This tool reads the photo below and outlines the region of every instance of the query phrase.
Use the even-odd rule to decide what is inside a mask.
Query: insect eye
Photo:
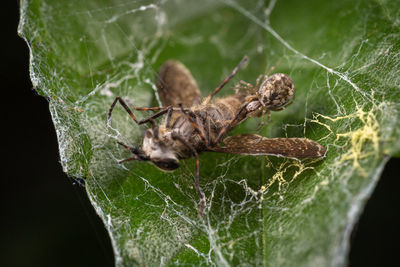
[[[154,164],[159,168],[166,171],[171,171],[177,169],[179,166],[179,161],[175,159],[162,159],[164,160],[153,161]]]
[[[152,131],[153,130],[149,129],[147,131],[146,129],[145,136],[145,137],[150,138],[154,137],[153,136]]]

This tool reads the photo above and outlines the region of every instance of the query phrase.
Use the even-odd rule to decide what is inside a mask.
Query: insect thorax
[[[185,113],[178,111],[174,111],[174,113],[169,120],[165,119],[161,125],[168,131],[174,132],[178,134],[187,141],[199,152],[203,151],[206,147],[205,139],[210,140],[215,140],[222,128],[224,128],[227,124],[231,123],[242,106],[245,98],[245,94],[236,94],[229,97],[217,99],[211,103],[197,105],[191,108],[189,112]],[[187,148],[181,146],[180,150],[184,151],[181,154],[183,158],[192,156],[187,152]],[[193,126],[193,121],[194,123],[197,126]]]

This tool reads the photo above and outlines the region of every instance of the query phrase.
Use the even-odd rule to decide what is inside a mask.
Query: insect
[[[292,158],[317,158],[325,156],[326,150],[323,146],[312,140],[305,138],[267,138],[254,134],[235,135],[224,138],[229,131],[248,118],[267,114],[271,111],[281,110],[292,102],[295,90],[292,80],[284,74],[262,75],[257,79],[255,86],[242,81],[237,86],[234,94],[223,98],[213,99],[216,94],[231,80],[248,58],[245,56],[227,77],[206,97],[202,99],[196,82],[189,70],[180,62],[172,60],[165,62],[160,69],[157,82],[157,88],[163,107],[137,107],[132,104],[128,105],[121,97],[116,97],[108,112],[108,124],[110,124],[112,112],[116,104],[120,103],[134,121],[139,125],[148,123],[152,126],[145,131],[141,149],[117,142],[131,153],[131,157],[120,161],[120,163],[133,160],[138,161],[150,161],[163,171],[172,171],[178,168],[180,160],[194,157],[196,162],[195,187],[200,199],[199,210],[200,218],[203,213],[205,202],[205,196],[200,187],[200,168],[199,153],[207,151],[246,155],[269,155]],[[138,111],[154,111],[154,114],[141,120],[137,120],[131,109]],[[158,126],[154,120],[161,116],[165,116]]]

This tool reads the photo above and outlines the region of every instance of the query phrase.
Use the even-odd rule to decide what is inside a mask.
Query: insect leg
[[[143,111],[158,111],[165,108],[160,107],[137,107],[133,106],[132,108],[136,110]]]
[[[253,85],[242,80],[239,83],[240,88],[246,90],[251,94],[254,94],[256,91],[255,87]]]
[[[267,125],[269,123],[271,114],[269,110],[267,110],[263,109],[262,114],[262,119],[258,127],[257,126],[257,131],[260,131],[261,130],[263,126]],[[266,114],[267,118],[265,120],[265,116]]]
[[[237,122],[239,122],[243,120],[246,116],[246,108],[248,103],[247,103],[242,106],[242,107],[231,122],[227,124],[226,125],[226,126],[221,129],[217,136],[212,142],[210,146],[214,146],[221,141],[221,140],[225,134],[237,124]]]
[[[236,74],[241,66],[246,62],[247,62],[248,58],[249,57],[245,56],[244,57],[228,76],[216,87],[212,93],[207,96],[204,102],[204,104],[207,104],[210,100],[211,102],[212,97],[218,93]]]
[[[187,119],[189,120],[192,125],[192,126],[198,133],[201,139],[205,142],[207,147],[208,147],[209,142],[208,141],[205,137],[203,126],[202,128],[198,127],[198,126],[195,121],[194,121],[190,115],[194,115],[195,116],[193,112],[189,110],[188,113],[183,108],[181,104],[180,105],[180,106],[182,113],[186,115]]]
[[[142,124],[144,123],[151,122],[151,120],[153,120],[169,112],[178,111],[190,112],[190,109],[186,108],[177,108],[170,106],[165,108],[164,108],[158,112],[146,118],[145,118],[138,122],[138,124]]]
[[[242,80],[241,79],[240,84],[241,84],[246,87],[244,88],[247,90],[253,90],[254,89],[253,85]]]
[[[175,139],[179,141],[186,146],[191,150],[195,158],[196,162],[196,168],[195,183],[195,187],[200,199],[199,216],[202,218],[206,200],[204,194],[201,189],[200,184],[200,163],[197,151],[182,137],[180,135],[173,133],[172,136]]]
[[[210,144],[211,142],[211,129],[210,116],[207,115],[206,124],[207,122],[207,144]]]
[[[125,100],[124,100],[126,104],[135,110],[144,111],[157,111],[163,109],[163,107],[137,107],[131,102],[127,99]]]
[[[199,158],[197,153],[195,154],[196,168],[195,187],[198,194],[200,198],[199,216],[202,218],[205,205],[205,198],[204,194],[201,189],[200,184],[200,163]]]
[[[274,111],[279,111],[283,110],[290,105],[293,104],[294,100],[294,96],[293,95],[293,99],[289,102],[283,106],[275,109],[271,109]]]
[[[136,118],[128,106],[122,98],[118,96],[119,97],[116,97],[109,110],[107,120],[107,124],[110,125],[112,112],[114,108],[118,101],[121,104],[126,111],[137,124],[138,122]]]
[[[116,97],[110,108],[108,113],[107,124],[110,125],[112,112],[117,102],[119,102],[130,116],[138,125],[149,122],[154,119],[167,113],[171,108],[174,111],[182,110],[178,108],[174,108],[170,106],[168,107],[137,107],[133,106],[132,108],[136,110],[147,111],[160,111],[150,116],[139,121],[136,118],[131,110],[127,104],[120,96]],[[189,109],[185,109],[183,110],[187,110]]]
[[[281,61],[281,59],[279,59],[269,70],[266,75],[266,76],[270,76],[270,74],[274,71],[277,66],[279,66],[279,65]]]
[[[167,113],[166,120],[166,128],[170,128],[170,126],[172,114],[173,109],[169,109]]]
[[[258,90],[260,85],[261,79],[265,76],[262,74],[260,74],[257,79],[256,82],[256,83],[255,87],[258,92]]]
[[[169,107],[165,108],[158,112],[152,115],[137,122],[139,124],[141,124],[151,122],[155,119],[165,114],[170,110],[168,109],[172,109],[172,107]]]

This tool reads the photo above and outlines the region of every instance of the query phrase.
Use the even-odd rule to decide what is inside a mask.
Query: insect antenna
[[[133,157],[128,158],[118,161],[119,164],[121,164],[129,161],[138,160],[137,156],[133,156]]]
[[[152,128],[153,136],[155,140],[159,140],[159,128],[156,124],[153,119],[150,119],[149,122],[151,124]]]
[[[119,161],[119,163],[121,163],[134,160],[141,161],[148,161],[149,159],[142,150],[137,148],[128,146],[118,141],[117,142],[118,144],[122,146],[126,149],[130,151],[133,155],[132,157]]]
[[[240,68],[244,63],[248,61],[248,57],[246,56],[243,57],[243,58],[230,74],[214,89],[214,91],[207,96],[204,102],[206,104],[211,100],[213,96],[217,94],[230,80],[234,77]]]
[[[179,141],[186,146],[191,150],[195,158],[196,164],[195,186],[195,187],[200,199],[199,214],[200,218],[201,216],[202,218],[206,200],[204,194],[201,189],[200,184],[200,163],[197,151],[182,137],[179,135],[173,132],[172,137],[173,138]]]

